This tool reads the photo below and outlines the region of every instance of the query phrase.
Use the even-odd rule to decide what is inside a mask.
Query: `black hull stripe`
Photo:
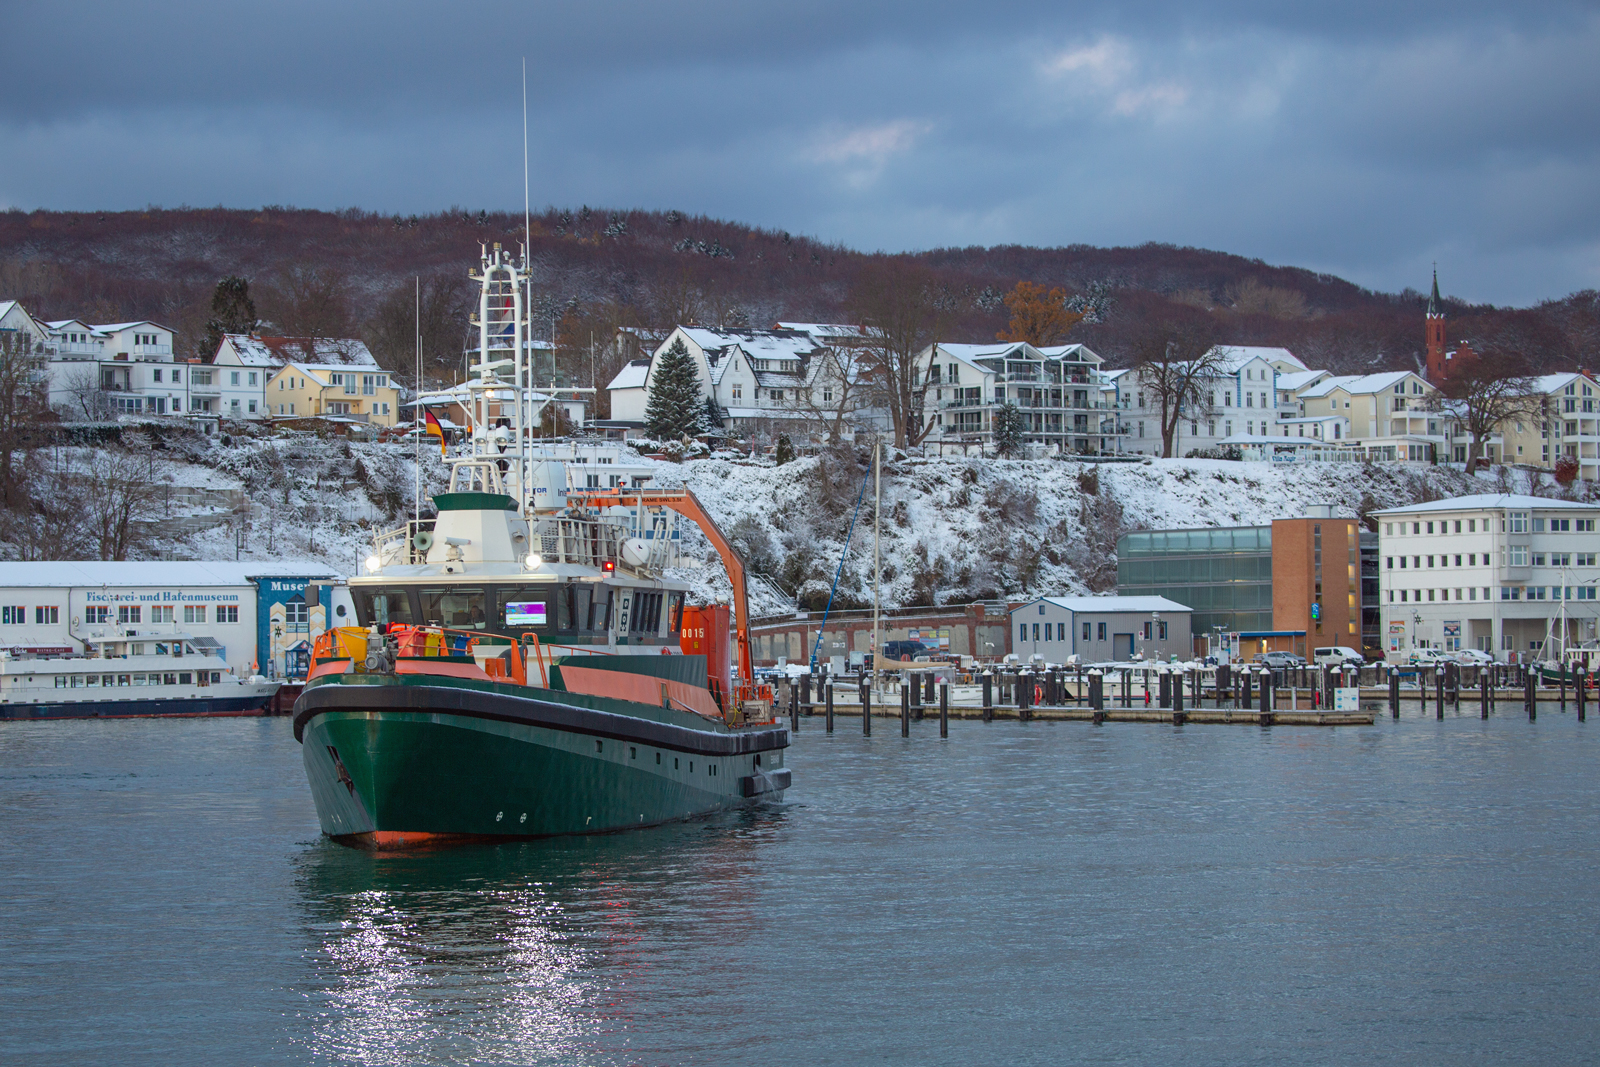
[[[788,730],[782,727],[727,734],[695,730],[614,713],[527,697],[459,688],[416,685],[384,686],[324,684],[305,690],[295,704],[293,725],[296,739],[301,741],[305,725],[318,714],[334,711],[374,712],[393,711],[440,713],[530,725],[706,756],[737,756],[788,747]]]

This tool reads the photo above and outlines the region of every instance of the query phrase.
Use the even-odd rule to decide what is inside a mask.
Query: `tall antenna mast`
[[[423,390],[422,373],[422,349],[420,331],[420,274],[415,279],[415,333],[416,371],[413,410],[414,417],[415,459],[414,465],[416,480],[414,499],[414,519],[420,524],[420,514],[422,431],[425,427],[425,418],[423,414],[421,398]]]
[[[531,439],[536,427],[533,394],[534,380],[531,319],[532,298],[531,265],[531,211],[526,60],[525,55],[522,59],[522,91],[524,158],[525,242],[523,253],[523,275],[525,291],[526,327],[519,326],[524,358],[520,361],[516,384],[518,391],[518,407],[526,412],[522,420]],[[526,369],[526,386],[521,372]]]

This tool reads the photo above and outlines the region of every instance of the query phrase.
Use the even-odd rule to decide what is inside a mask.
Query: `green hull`
[[[306,770],[324,833],[384,848],[423,844],[435,836],[537,836],[605,832],[677,820],[780,796],[789,779],[782,760],[788,734],[781,729],[733,731],[686,713],[592,696],[412,677],[398,682],[307,687],[296,716]]]

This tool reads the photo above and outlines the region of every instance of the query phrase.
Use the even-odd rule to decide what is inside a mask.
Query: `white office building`
[[[1596,591],[1600,584],[1600,539],[1595,532],[1600,506],[1539,497],[1485,493],[1372,512],[1379,523],[1380,591],[1384,647],[1389,660],[1401,660],[1418,648],[1484,650],[1500,659],[1555,658],[1567,646],[1594,640],[1600,607]]]

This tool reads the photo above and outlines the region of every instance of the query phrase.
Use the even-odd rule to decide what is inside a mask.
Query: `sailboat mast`
[[[874,555],[872,660],[873,664],[872,690],[875,695],[880,691],[881,650],[882,646],[880,630],[881,536],[880,526],[881,504],[881,471],[882,439],[880,435],[874,435],[873,475],[874,479]]]

